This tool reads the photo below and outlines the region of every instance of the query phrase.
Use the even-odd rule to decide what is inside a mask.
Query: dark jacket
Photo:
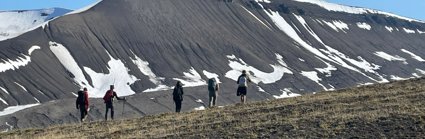
[[[183,93],[184,95],[182,84],[179,82],[178,82],[175,87],[173,91],[173,100],[176,101],[183,101]]]

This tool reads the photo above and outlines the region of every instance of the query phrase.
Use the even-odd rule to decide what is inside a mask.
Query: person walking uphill
[[[184,95],[182,84],[179,80],[174,88],[173,93],[173,99],[175,103],[176,107],[176,112],[180,112],[181,111],[181,107],[183,99],[183,93]]]
[[[103,98],[104,100],[105,105],[106,104],[105,120],[106,122],[107,118],[108,110],[111,109],[111,118],[113,121],[114,117],[114,115],[113,100],[115,96],[117,99],[118,100],[126,100],[124,96],[123,98],[117,96],[116,92],[112,89],[114,89],[114,85],[110,85],[110,90],[108,90]]]
[[[237,92],[237,96],[241,96],[241,102],[243,105],[246,101],[247,89],[247,84],[248,82],[252,82],[248,75],[247,76],[246,70],[243,70],[241,75],[239,76],[237,81],[238,87]]]
[[[216,104],[217,97],[219,88],[219,84],[217,82],[214,78],[212,78],[208,80],[208,84],[209,98],[209,107],[214,107]]]
[[[88,95],[87,88],[84,88],[83,91],[78,91],[78,96],[76,102],[76,108],[80,110],[80,115],[81,115],[80,119],[82,123],[85,119],[88,113],[88,109],[89,105]]]

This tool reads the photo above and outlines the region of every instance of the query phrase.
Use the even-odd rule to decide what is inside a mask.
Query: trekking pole
[[[125,107],[125,103],[126,101],[124,97],[123,103],[122,116],[122,118],[124,113]]]

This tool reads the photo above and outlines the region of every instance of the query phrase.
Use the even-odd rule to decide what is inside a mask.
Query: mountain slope
[[[12,38],[20,35],[43,24],[43,23],[56,17],[61,16],[71,11],[71,10],[60,8],[49,8],[51,9],[30,10],[8,11],[0,11],[0,24],[0,41]]]
[[[192,137],[199,138],[293,138],[404,138],[420,138],[425,134],[424,108],[425,89],[423,86],[425,78],[405,81],[401,81],[355,88],[351,88],[330,92],[323,92],[313,95],[307,95],[294,98],[257,102],[244,105],[233,105],[220,108],[215,108],[202,111],[187,112],[180,114],[168,113],[140,118],[120,120],[106,122],[102,121],[49,127],[44,129],[22,129],[0,134],[4,138],[52,138],[165,138],[171,138],[175,137],[182,138]]]
[[[30,108],[19,114],[11,114],[0,118],[0,123],[13,123],[15,127],[42,127],[46,125],[78,121],[72,104],[76,91],[83,87],[88,87],[91,97],[100,98],[111,84],[115,84],[119,96],[133,95],[132,109],[127,111],[137,116],[172,111],[172,103],[169,98],[170,90],[177,81],[182,81],[187,89],[188,98],[184,108],[187,111],[203,106],[196,100],[205,100],[206,80],[217,76],[222,84],[223,105],[237,102],[235,81],[242,70],[249,70],[254,83],[249,86],[249,100],[260,100],[281,98],[325,90],[331,90],[366,84],[383,83],[393,80],[421,77],[425,75],[424,50],[425,24],[377,13],[368,13],[354,14],[329,10],[314,4],[289,0],[258,1],[246,0],[206,0],[202,1],[196,0],[130,0],[126,1],[104,0],[88,10],[83,12],[64,16],[49,22],[45,28],[38,28],[12,39],[0,41],[0,99],[0,108],[8,108],[19,105],[38,104],[42,103],[40,107]],[[96,103],[92,119],[101,119],[104,109],[100,100],[95,99]],[[30,118],[32,114],[39,114],[36,121]],[[67,108],[59,110],[58,105]]]

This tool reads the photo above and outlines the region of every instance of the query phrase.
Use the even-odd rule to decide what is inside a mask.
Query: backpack
[[[83,91],[78,91],[77,103],[80,105],[85,105],[85,99],[84,96],[85,98],[84,93]]]
[[[113,96],[113,91],[107,91],[104,97],[103,96],[104,103],[109,102],[110,102]]]
[[[180,90],[180,88],[176,87],[175,89],[174,87],[173,94],[173,100],[176,101],[182,101],[183,99],[182,94]]]
[[[213,91],[217,90],[216,85],[216,81],[215,80],[211,78],[211,79],[208,80],[208,89],[209,91]]]
[[[240,85],[238,86],[246,87],[247,85],[247,77],[245,76],[240,76],[238,84]]]

